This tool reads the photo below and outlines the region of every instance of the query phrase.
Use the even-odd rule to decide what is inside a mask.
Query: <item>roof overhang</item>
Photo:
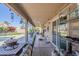
[[[19,13],[21,15],[32,24],[35,26],[36,25],[37,26],[45,24],[45,23],[57,15],[57,13],[59,13],[61,9],[62,9],[68,5],[68,3],[13,3],[9,4],[5,4],[7,5],[13,10],[17,13]]]

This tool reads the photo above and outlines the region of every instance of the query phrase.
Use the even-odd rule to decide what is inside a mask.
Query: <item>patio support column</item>
[[[28,21],[26,19],[25,24],[25,35],[26,43],[28,43]]]

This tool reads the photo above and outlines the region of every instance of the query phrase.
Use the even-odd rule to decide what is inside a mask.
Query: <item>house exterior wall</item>
[[[53,32],[52,34],[53,30],[53,22],[57,20],[59,20],[60,15],[61,16],[65,16],[66,14],[67,16],[67,20],[69,20],[69,14],[68,16],[67,14],[73,11],[74,11],[77,6],[77,4],[70,4],[67,6],[62,10],[53,18],[49,20],[46,24],[43,25],[45,25],[45,29],[47,29],[48,25],[49,27],[49,31],[46,30],[46,31],[45,34],[44,34],[46,38],[49,38],[47,40],[51,42],[53,41]],[[57,46],[59,43],[57,41],[57,37],[56,40],[56,45],[55,45],[54,45],[57,51],[62,55],[64,55],[60,52],[60,48]],[[68,29],[67,27],[68,34],[69,36],[71,32],[69,31],[71,31],[70,28],[69,23],[68,25]],[[66,42],[66,51],[68,51],[68,42]],[[57,30],[58,30],[58,29],[57,28]]]
[[[43,25],[45,25],[45,29],[47,29],[48,25],[49,27],[49,31],[46,30],[45,34],[44,33],[45,37],[49,37],[49,39],[47,40],[52,41],[52,29],[53,31],[52,27],[52,23],[58,19],[61,12],[64,14],[66,13],[64,13],[65,11],[70,9],[70,11],[73,11],[76,7],[77,4],[70,4],[67,6],[62,10],[53,18],[50,20],[45,24]]]

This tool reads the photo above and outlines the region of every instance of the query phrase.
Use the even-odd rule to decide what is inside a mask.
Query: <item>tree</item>
[[[3,30],[3,27],[0,27],[0,34]]]
[[[4,27],[0,27],[0,33],[3,32],[4,32],[8,29]]]
[[[8,27],[8,31],[11,32],[15,32],[16,28],[11,26],[12,27]]]

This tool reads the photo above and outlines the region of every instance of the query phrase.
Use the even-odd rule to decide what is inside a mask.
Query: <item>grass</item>
[[[0,36],[9,35],[18,35],[22,33],[13,32],[9,32],[11,33],[4,33],[0,34]]]
[[[0,34],[0,37],[15,37],[20,35],[21,33],[14,32],[12,33],[8,33]]]

